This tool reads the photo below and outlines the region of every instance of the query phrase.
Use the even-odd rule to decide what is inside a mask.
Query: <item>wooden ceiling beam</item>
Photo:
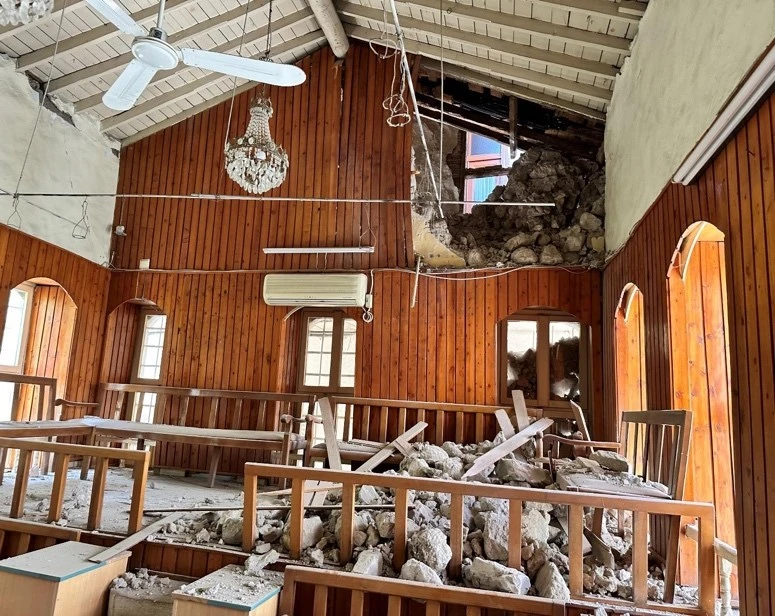
[[[225,80],[232,80],[233,77],[219,73],[212,73],[207,76],[191,82],[181,87],[177,88],[136,105],[129,110],[105,119],[101,123],[101,131],[106,132],[130,122],[142,116],[162,108]],[[276,60],[283,55],[310,44],[320,41],[324,36],[322,31],[318,29],[274,47],[271,54],[272,59]],[[263,53],[251,57],[257,58],[262,57]],[[311,11],[309,8],[304,11]]]
[[[17,60],[16,71],[28,71],[40,65],[50,61],[55,52],[59,57],[66,53],[73,53],[89,45],[97,44],[120,34],[115,25],[108,23],[74,36],[62,39],[57,43],[52,44],[42,48],[20,56]],[[130,15],[134,20],[142,25],[151,22],[155,26],[159,6],[153,5]],[[169,0],[165,7],[165,15],[195,3],[197,0]]]
[[[207,109],[215,106],[231,99],[232,95],[231,90],[216,97],[206,100],[199,104],[191,107],[178,114],[131,135],[122,140],[122,147],[137,142],[150,135],[174,125]],[[236,96],[262,85],[255,82],[247,82],[237,86],[234,91],[233,95]],[[308,44],[321,43],[326,40],[321,30],[318,39]],[[304,46],[297,46],[298,49]]]
[[[67,3],[68,13],[86,5],[86,0],[72,0],[70,3],[65,0],[54,0],[52,12],[44,16],[39,19],[26,24],[0,26],[0,41],[24,32],[30,29],[44,24],[54,19],[59,20],[60,14]]]
[[[444,73],[468,83],[480,85],[505,94],[515,96],[525,100],[529,100],[539,104],[575,113],[598,120],[605,121],[606,113],[579,104],[567,101],[499,79],[490,74],[455,65],[445,63]],[[440,73],[441,69],[439,62],[433,59],[423,59],[422,66],[427,70]]]
[[[552,23],[461,3],[448,0],[402,0],[401,4],[411,5],[438,13],[440,9],[450,15],[471,19],[481,23],[489,23],[495,26],[530,35],[544,36],[550,39],[629,56],[631,41],[628,39]]]
[[[272,33],[276,34],[288,28],[295,27],[314,20],[314,14],[310,8],[304,8],[274,22],[272,26]],[[190,72],[194,69],[180,63],[176,68],[171,71],[158,72],[149,85],[157,85],[165,82],[177,75]],[[76,102],[73,106],[73,113],[81,113],[101,104],[104,91]],[[260,40],[266,36],[269,25],[265,25],[246,34],[243,43],[246,45]],[[209,50],[218,53],[228,53],[240,48],[240,40],[229,40]],[[107,112],[104,117],[123,115],[106,107]]]
[[[123,54],[64,75],[52,81],[49,87],[49,93],[54,93],[63,89],[95,79],[125,66],[133,59],[132,53],[128,52]],[[246,10],[245,5],[241,5],[227,12],[169,35],[167,43],[177,46],[192,39],[233,23],[239,23],[240,27],[243,22]],[[269,0],[251,0],[248,12],[253,13],[269,5]]]
[[[638,23],[645,12],[648,5],[646,2],[631,0],[528,0],[533,4],[542,5],[554,8],[566,10],[597,18],[617,19],[629,23]]]
[[[524,45],[456,28],[445,26],[443,32],[444,38],[499,52],[526,61],[536,61],[562,69],[569,69],[582,72],[593,77],[600,77],[611,80],[618,74],[618,67],[562,53],[542,49],[528,45]],[[383,11],[348,2],[337,2],[337,8],[341,14],[353,17],[381,22],[383,18]],[[439,27],[436,23],[413,18],[402,14],[399,18],[402,29],[407,30],[418,31],[430,36],[440,36]],[[395,27],[389,22],[389,26],[393,32]]]
[[[502,63],[446,48],[443,51],[444,62],[465,67],[471,67],[482,72],[535,86],[546,88],[551,88],[569,95],[579,95],[594,101],[605,103],[610,102],[612,94],[610,90],[515,66]],[[404,37],[404,42],[407,52],[435,59],[441,59],[442,54],[442,48]],[[355,38],[367,41],[371,41],[379,36],[379,31],[352,24],[346,24],[346,32]]]

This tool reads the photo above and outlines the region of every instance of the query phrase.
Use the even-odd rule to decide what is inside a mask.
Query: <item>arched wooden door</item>
[[[691,410],[693,414],[693,431],[686,478],[685,499],[714,503],[716,510],[716,537],[735,546],[733,467],[728,339],[727,291],[723,233],[709,223],[699,222],[687,228],[675,252],[668,272],[671,360],[673,387],[673,408]],[[681,558],[689,562],[694,558],[694,547],[687,542],[681,547]],[[695,581],[687,578],[690,567],[681,567],[681,582],[688,583]]]
[[[617,412],[617,431],[620,422],[621,412],[629,410],[647,410],[647,398],[645,364],[645,344],[643,306],[643,295],[637,286],[629,282],[623,289],[615,316],[615,344]]]

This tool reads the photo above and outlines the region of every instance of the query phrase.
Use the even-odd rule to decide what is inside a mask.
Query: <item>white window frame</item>
[[[22,374],[24,370],[31,318],[32,307],[34,295],[35,284],[28,282],[24,282],[11,290],[18,290],[27,293],[27,298],[22,326],[22,331],[17,362],[15,365],[8,365],[0,364],[0,372],[15,374]],[[5,329],[5,321],[2,328]],[[10,291],[9,293],[9,302],[10,300]],[[6,312],[6,321],[7,319],[7,310]]]

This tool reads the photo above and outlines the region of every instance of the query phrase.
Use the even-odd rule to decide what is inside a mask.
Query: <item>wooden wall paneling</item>
[[[666,408],[672,403],[674,388],[670,366],[676,362],[669,336],[668,297],[665,272],[680,235],[694,221],[704,219],[718,227],[726,235],[724,262],[718,264],[727,277],[731,388],[736,537],[739,557],[741,611],[752,614],[769,613],[775,601],[775,573],[769,565],[775,546],[775,527],[770,510],[775,498],[771,480],[775,475],[775,457],[765,443],[775,427],[771,410],[773,393],[773,336],[770,323],[775,290],[770,234],[775,233],[775,180],[772,163],[774,138],[772,122],[775,96],[771,94],[719,153],[692,187],[669,185],[634,231],[626,246],[606,265],[603,277],[603,324],[605,373],[613,374],[613,320],[617,295],[626,282],[633,281],[644,291],[646,369],[649,376],[648,408]],[[615,416],[615,384],[605,382],[604,436],[611,439]],[[710,391],[713,405],[716,392]]]

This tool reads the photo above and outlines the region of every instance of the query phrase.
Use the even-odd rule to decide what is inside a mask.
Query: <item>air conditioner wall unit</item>
[[[364,307],[368,284],[368,280],[366,274],[331,274],[268,274],[264,277],[263,288],[263,297],[266,304],[274,306],[344,307]]]

